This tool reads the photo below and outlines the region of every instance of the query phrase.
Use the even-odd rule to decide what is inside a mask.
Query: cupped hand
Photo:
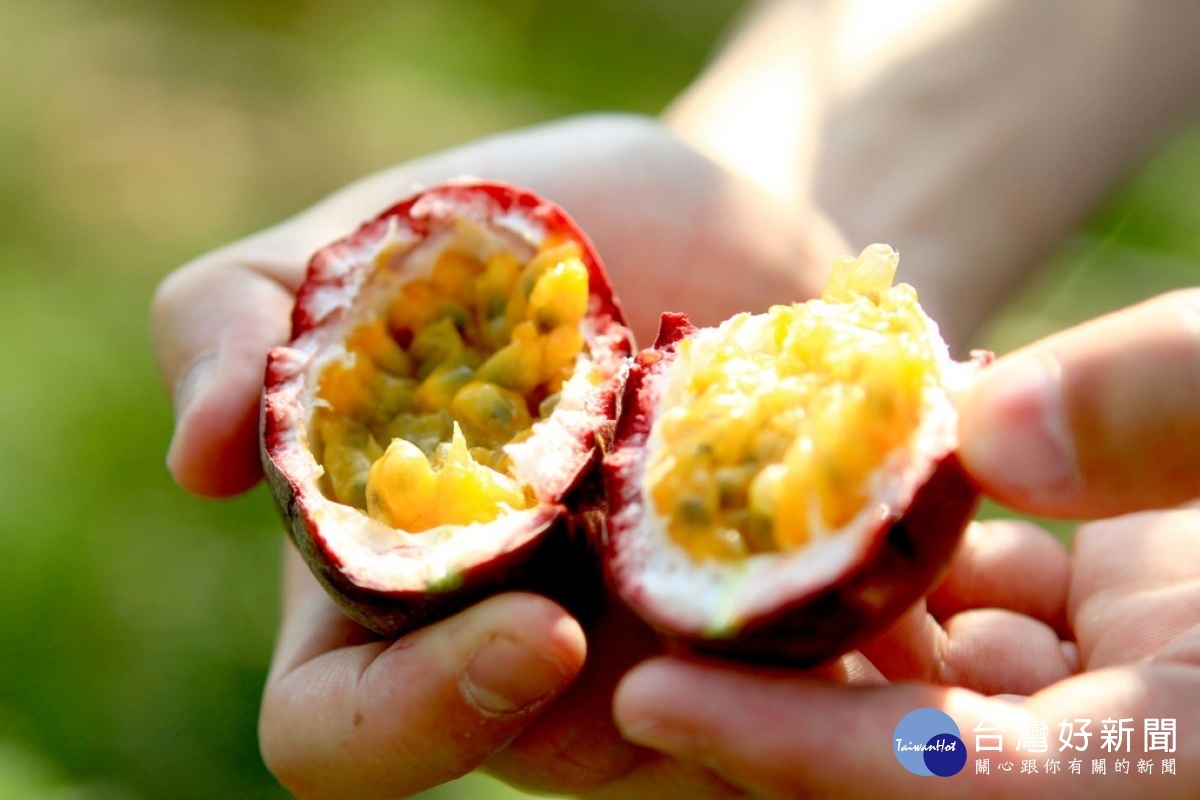
[[[1200,562],[1200,507],[1149,512],[1083,526],[1070,556],[1047,534],[1026,523],[992,522],[974,525],[944,584],[927,601],[861,653],[845,656],[842,681],[668,658],[653,659],[633,669],[620,685],[614,702],[617,720],[628,738],[689,763],[703,765],[750,796],[770,798],[1111,797],[1195,797],[1199,783],[1188,767],[1200,759],[1200,592],[1195,565]],[[963,771],[948,779],[911,775],[894,756],[893,733],[903,716],[919,708],[937,708],[954,718],[969,754]],[[1145,721],[1171,720],[1175,731],[1167,750],[1146,750]],[[1131,738],[1114,752],[1103,748],[1101,728],[1125,719]],[[1166,759],[1179,766],[1175,775],[1163,773]],[[1105,773],[1095,772],[1094,759],[1105,760]],[[1071,759],[1081,759],[1079,774],[1071,774]],[[1122,758],[1130,774],[1116,774]]]
[[[288,338],[291,305],[310,253],[422,186],[465,175],[519,183],[562,205],[593,238],[641,342],[650,341],[662,310],[686,310],[699,324],[714,323],[736,312],[809,296],[823,283],[824,271],[842,249],[819,220],[779,208],[758,189],[697,154],[652,120],[595,115],[501,136],[368,177],[278,226],[197,259],[163,281],[152,308],[152,330],[160,368],[176,409],[176,426],[167,464],[182,487],[202,495],[223,496],[246,490],[260,478],[257,419],[265,352]],[[658,649],[652,637],[616,607],[602,615],[589,637],[565,611],[544,598],[526,594],[504,594],[394,642],[381,641],[343,617],[289,547],[286,557],[284,619],[263,702],[259,735],[267,764],[298,797],[403,797],[483,766],[505,779],[531,788],[561,792],[612,791],[651,794],[666,776],[689,797],[719,796],[729,788],[705,769],[663,759],[622,739],[611,717],[612,691],[627,668]]]

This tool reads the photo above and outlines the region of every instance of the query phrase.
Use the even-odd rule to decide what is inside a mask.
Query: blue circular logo
[[[905,715],[896,726],[893,736],[893,747],[896,758],[904,768],[915,775],[948,777],[956,774],[962,770],[966,762],[967,754],[958,726],[948,714],[934,708],[920,708]]]

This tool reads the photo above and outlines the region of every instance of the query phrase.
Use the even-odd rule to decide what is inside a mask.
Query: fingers
[[[744,792],[717,777],[702,765],[684,764],[641,747],[624,738],[612,718],[612,703],[617,684],[634,665],[661,651],[660,641],[624,608],[614,606],[588,632],[601,645],[593,649],[584,670],[564,695],[524,730],[510,745],[484,765],[489,773],[519,787],[537,793],[585,797],[591,800],[623,800],[627,798],[653,798],[665,800],[721,800],[744,796]],[[838,664],[828,670],[839,678],[857,679],[853,666]]]
[[[1071,570],[1070,557],[1060,541],[1036,525],[1013,520],[995,520],[971,524],[945,578],[927,600],[928,608],[944,627],[936,672],[924,677],[988,694],[1028,695],[1078,671],[1078,656],[1070,635],[1067,619],[1067,599]]]
[[[1038,585],[1062,598],[1061,550],[1028,526],[991,522],[972,532],[939,594],[945,625],[944,641],[929,657],[940,659],[938,675],[918,676],[963,688],[905,683],[866,688],[742,668],[656,659],[633,670],[619,687],[614,706],[618,724],[630,739],[691,763],[708,766],[728,781],[765,797],[827,796],[850,797],[1000,797],[1067,792],[1065,796],[1194,796],[1195,784],[1161,772],[1166,758],[1181,764],[1200,756],[1200,709],[1190,700],[1200,688],[1200,594],[1195,564],[1200,563],[1199,508],[1133,515],[1086,526],[1077,534],[1067,616],[1079,637],[1080,655],[1092,670],[1078,675],[1072,654],[1044,621],[1013,610],[985,607],[995,601],[1047,619],[1057,615],[1051,607],[1029,602]],[[969,755],[964,769],[951,780],[919,778],[902,769],[885,742],[905,713],[924,707],[940,709],[955,719]],[[918,605],[873,646],[878,650],[894,637],[910,641],[928,639],[929,620]],[[1169,719],[1179,733],[1168,750],[1150,751],[1142,726]],[[1117,758],[1153,765],[1135,784],[1116,784],[1112,771]],[[1060,562],[1017,592],[1003,585],[1002,576],[1019,583],[1022,554],[1033,573],[1039,560]],[[1101,748],[1101,728],[1122,720],[1132,728],[1127,745]],[[1078,750],[1087,742],[1062,729],[1062,721],[1090,720],[1090,751]],[[974,735],[975,726],[986,727],[998,751],[983,750]],[[985,576],[988,565],[999,573],[993,585],[969,586],[970,575]],[[1045,749],[1029,753],[1027,743],[1042,729]],[[1098,757],[1108,764],[1104,774],[1090,767]],[[1071,759],[1080,759],[1082,771],[1069,773]],[[1058,761],[1058,775],[1046,772],[1048,761]],[[1032,773],[1019,768],[1032,761]]]
[[[941,677],[941,683],[960,686],[989,695],[1029,695],[1078,672],[1078,661],[1074,645],[1062,642],[1054,630],[1042,622],[1002,609],[980,609],[956,614],[945,623],[947,638]]]
[[[1084,663],[1092,669],[1119,664],[1136,663],[1160,654],[1185,632],[1200,629],[1200,508],[1194,507],[1169,511],[1137,514],[1082,526],[1075,538],[1075,568],[1070,590],[1069,609]]]
[[[341,621],[310,577],[293,568],[289,572],[289,618],[281,632],[276,663],[266,689],[260,722],[260,738],[264,759],[277,778],[299,798],[389,798],[406,796],[466,774],[513,738],[571,682],[583,663],[586,647],[579,625],[554,603],[534,595],[512,594],[494,597],[457,616],[392,642],[375,641]],[[330,621],[332,626],[313,630],[313,622]]]
[[[1062,641],[1053,629],[1039,620],[1001,608],[984,608],[956,613],[940,625],[918,603],[885,633],[861,647],[861,654],[889,681],[921,681],[937,684],[959,686],[988,694],[1027,695],[1075,673],[1079,669],[1074,645]]]
[[[963,402],[960,422],[961,456],[968,470],[995,498],[1021,511],[1058,516],[1098,518],[1141,509],[1167,507],[1200,495],[1200,461],[1190,443],[1200,441],[1200,290],[1192,289],[1167,294],[1065,332],[1003,358],[985,373]]]
[[[616,600],[609,597],[609,604],[588,630],[589,639],[600,644],[593,649],[583,670],[562,698],[525,729],[509,746],[486,764],[487,771],[509,783],[530,791],[574,796],[608,786],[645,766],[647,751],[628,742],[620,734],[611,718],[612,695],[619,680],[633,665],[661,650],[657,637]]]
[[[730,669],[670,659],[655,659],[631,672],[619,689],[614,708],[618,722],[629,738],[690,763],[705,765],[729,781],[761,797],[930,798],[1045,796],[1095,797],[1193,796],[1194,782],[1160,772],[1160,756],[1185,765],[1200,756],[1200,711],[1191,699],[1200,688],[1200,669],[1152,666],[1103,671],[1062,681],[1020,703],[959,689],[908,684],[863,689],[781,674]],[[937,708],[954,719],[968,756],[962,772],[945,779],[911,774],[895,756],[894,734],[902,717],[920,708]],[[1145,719],[1174,719],[1179,734],[1172,753],[1147,751],[1142,736]],[[1099,731],[1104,719],[1135,721],[1128,748],[1117,752],[1101,749]],[[1063,746],[1058,739],[1060,720],[1090,719],[1091,747],[1084,753]],[[1114,760],[1153,758],[1153,774],[1113,775]],[[1049,729],[1040,751],[1030,739],[1041,722]],[[1104,757],[1108,766],[1105,775],[1091,771],[1091,759]],[[1069,773],[1069,761],[1077,756],[1084,761],[1080,774]],[[1059,760],[1059,774],[1047,773],[1045,766],[1048,759]],[[977,726],[1000,738],[976,739]],[[1026,759],[1034,761],[1035,773],[1020,769]],[[978,761],[987,761],[988,772],[977,771]]]
[[[945,578],[923,603],[915,605],[884,633],[861,647],[861,652],[889,680],[921,680],[967,686],[981,691],[1026,694],[1074,671],[1074,652],[1058,640],[1068,635],[1066,601],[1071,562],[1064,548],[1052,535],[1034,525],[1016,521],[998,520],[971,524]],[[1047,669],[1028,669],[1007,653],[1020,653],[1022,659],[1038,659]]]
[[[1054,536],[1034,524],[1012,520],[994,520],[971,524],[946,576],[927,599],[928,608],[935,618],[943,621],[960,612],[983,608],[1000,608],[1023,614],[1047,624],[1066,636],[1066,600],[1071,567],[1070,558],[1064,546]]]
[[[629,738],[690,763],[705,765],[730,781],[762,797],[928,797],[937,786],[908,775],[890,755],[892,734],[897,722],[909,711],[926,706],[971,708],[969,692],[911,685],[884,688],[854,689],[815,680],[659,658],[631,671],[620,687],[613,706],[618,723]]]
[[[151,308],[151,333],[160,371],[175,408],[176,428],[166,460],[177,483],[190,491],[207,496],[229,496],[251,487],[261,475],[258,447],[258,411],[267,350],[288,338],[293,290],[303,268],[302,260],[285,260],[271,250],[271,240],[264,238],[261,242],[238,245],[239,255],[226,257],[219,252],[175,272],[160,285]]]

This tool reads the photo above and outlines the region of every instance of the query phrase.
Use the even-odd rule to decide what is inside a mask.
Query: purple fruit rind
[[[664,315],[655,345],[637,354],[626,382],[614,448],[605,459],[605,480],[609,501],[609,532],[604,546],[607,583],[635,613],[659,633],[669,651],[728,656],[742,661],[803,667],[827,662],[887,628],[942,578],[981,497],[954,452],[928,455],[923,479],[903,509],[892,509],[876,528],[865,533],[866,544],[851,563],[833,579],[793,597],[785,597],[719,636],[681,624],[676,617],[658,610],[639,582],[655,578],[639,574],[640,566],[620,557],[628,538],[646,535],[643,526],[650,524],[642,492],[647,440],[654,422],[657,400],[677,353],[677,343],[697,331],[683,315]],[[980,366],[990,360],[990,353],[975,353],[972,360]]]
[[[559,207],[523,189],[495,182],[450,183],[415,194],[361,226],[356,232],[315,253],[293,309],[293,341],[268,353],[261,413],[261,450],[268,483],[291,538],[318,581],[351,619],[385,637],[393,637],[450,615],[501,590],[534,591],[553,598],[583,616],[596,604],[601,579],[595,545],[603,525],[596,510],[604,507],[599,465],[601,452],[611,444],[627,356],[634,350],[631,336],[602,264],[590,240]],[[495,521],[497,548],[459,564],[433,582],[391,586],[372,560],[421,559],[429,546],[400,539],[380,551],[378,542],[360,545],[379,533],[349,509],[325,498],[318,485],[320,471],[306,449],[304,394],[314,353],[313,332],[342,320],[376,266],[375,259],[385,241],[399,241],[403,254],[461,218],[483,226],[529,225],[552,237],[575,240],[589,274],[589,309],[585,322],[589,351],[604,367],[606,380],[583,400],[584,415],[577,414],[565,434],[576,444],[553,451],[558,460],[536,491],[540,503],[533,510]],[[602,420],[593,427],[580,427],[579,419]]]

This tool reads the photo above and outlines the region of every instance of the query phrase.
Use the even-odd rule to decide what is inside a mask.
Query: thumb
[[[258,409],[268,348],[286,341],[290,330],[290,312],[306,260],[299,236],[290,226],[280,226],[194,260],[165,278],[154,295],[150,316],[151,340],[161,375],[175,407],[176,424],[166,463],[177,482],[187,490],[206,496],[227,496],[249,489],[261,476],[258,445]]]
[[[1200,495],[1200,344],[1200,289],[1189,289],[1166,294],[1055,335],[1005,357],[984,373],[962,402],[959,426],[962,462],[989,494],[1017,510],[1051,516],[1092,518],[1173,505]]]

